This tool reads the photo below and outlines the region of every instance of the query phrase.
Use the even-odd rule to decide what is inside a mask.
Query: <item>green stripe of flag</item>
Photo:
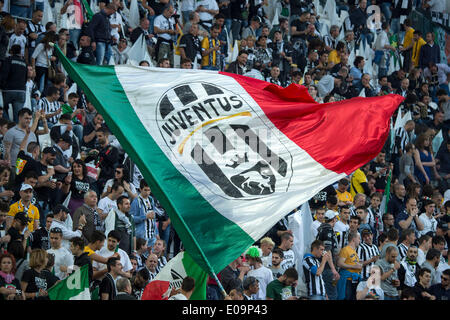
[[[207,272],[220,272],[229,263],[236,258],[255,241],[236,224],[223,216],[212,207],[210,203],[203,198],[192,184],[176,169],[153,139],[145,128],[136,114],[115,72],[114,66],[97,66],[78,64],[67,59],[55,44],[58,56],[68,74],[83,90],[89,101],[93,103],[96,109],[104,118],[108,126],[132,160],[136,163],[155,196],[168,213],[172,223],[186,249],[191,255],[194,261]]]
[[[85,8],[85,11],[87,19],[88,20],[90,21],[92,18],[94,14],[91,8],[87,2],[86,0],[81,0],[84,8]]]
[[[88,265],[84,265],[69,276],[65,279],[59,282],[47,291],[50,299],[51,300],[90,300],[89,284],[89,280]]]

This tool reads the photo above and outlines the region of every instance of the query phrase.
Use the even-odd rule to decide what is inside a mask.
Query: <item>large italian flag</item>
[[[58,49],[58,54],[70,76],[84,91],[89,99],[104,117],[108,126],[141,171],[156,197],[168,212],[172,222],[186,249],[200,266],[208,272],[219,272],[257,240],[285,215],[306,201],[326,186],[349,174],[375,157],[382,148],[388,134],[391,117],[403,98],[397,95],[368,98],[358,98],[334,103],[318,104],[309,96],[304,86],[292,85],[285,89],[256,79],[221,72],[140,67],[127,65],[105,66],[80,65],[66,59]]]

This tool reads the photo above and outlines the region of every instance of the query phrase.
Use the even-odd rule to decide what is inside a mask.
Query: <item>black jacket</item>
[[[0,70],[0,88],[7,90],[19,90],[24,91],[26,90],[27,74],[28,71],[26,62],[23,58],[17,55],[6,58]]]
[[[323,243],[326,251],[331,252],[333,256],[333,260],[334,262],[337,254],[338,244],[336,236],[332,226],[328,223],[322,223],[319,227],[317,231],[318,231],[316,238],[317,240],[321,240]],[[328,269],[330,268],[329,264],[326,264],[325,268]]]
[[[94,65],[96,64],[96,60],[92,47],[88,46],[90,47],[83,47],[77,59],[77,62],[83,64]]]
[[[90,257],[89,257],[87,252],[85,252],[80,255],[81,256],[75,257],[74,258],[74,265],[75,265],[81,268],[83,266],[87,264],[88,264],[89,280],[90,284],[92,282],[93,278],[93,269]]]
[[[91,38],[92,42],[105,42],[109,43],[111,40],[111,28],[109,18],[106,14],[104,10],[100,11],[93,16],[91,21],[88,26],[87,33]]]
[[[440,63],[440,50],[439,46],[435,43],[432,47],[427,43],[421,47],[420,51],[419,64],[420,68],[424,69],[428,67],[430,62],[437,63],[435,64]]]

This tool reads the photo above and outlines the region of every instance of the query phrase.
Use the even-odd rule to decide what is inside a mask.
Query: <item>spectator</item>
[[[81,237],[83,228],[86,223],[86,218],[84,215],[80,216],[77,228],[73,231],[67,225],[67,221],[69,213],[69,209],[61,205],[57,205],[53,210],[53,218],[52,223],[50,227],[50,230],[57,228],[62,231],[62,246],[66,249],[70,249],[70,240],[75,237]]]
[[[131,278],[131,274],[130,271],[132,267],[130,259],[127,253],[121,249],[120,250],[119,244],[121,240],[119,231],[113,230],[108,233],[107,238],[107,245],[98,251],[96,253],[104,257],[110,257],[117,253],[119,254],[120,262],[122,266],[119,275],[122,277]],[[108,271],[108,268],[104,265],[106,264],[95,261],[94,260],[93,267],[95,278],[101,280]]]
[[[386,256],[382,259],[380,259],[374,264],[379,266],[382,272],[380,279],[381,281],[381,288],[385,294],[385,300],[399,300],[398,288],[400,286],[400,282],[398,279],[398,269],[400,268],[400,264],[397,260],[398,252],[395,247],[388,247],[386,250]]]
[[[45,219],[45,223],[44,226],[37,229],[30,235],[29,240],[30,245],[31,249],[42,249],[46,250],[50,249],[50,233],[49,235],[51,225],[53,220],[53,214],[48,214]]]
[[[71,266],[74,264],[73,257],[72,253],[66,248],[62,247],[63,236],[63,232],[61,228],[55,227],[50,230],[49,234],[50,242],[50,247],[46,252],[54,255],[54,274],[61,280],[65,279],[67,276],[69,266]]]
[[[362,240],[363,240],[357,248],[358,257],[362,265],[361,275],[362,281],[366,281],[370,276],[370,271],[372,267],[379,258],[380,254],[379,248],[373,243],[373,235],[371,229],[364,229],[361,233]]]
[[[325,248],[323,244],[320,240],[314,240],[311,245],[311,254],[306,254],[303,258],[303,272],[305,276],[306,281],[306,285],[308,292],[308,296],[310,300],[326,300],[326,295],[325,284],[323,280],[322,275],[325,266],[331,258],[331,254],[325,251]]]
[[[430,271],[431,273],[431,285],[438,283],[440,279],[437,279],[436,274],[437,276],[437,268],[439,264],[440,260],[441,254],[439,250],[434,248],[430,248],[427,253],[426,256],[426,260],[421,266],[422,269],[426,269]]]
[[[247,279],[250,277],[254,277],[259,285],[257,292],[251,293],[255,295],[254,296],[254,300],[264,300],[266,296],[266,287],[273,279],[272,271],[263,265],[261,258],[262,254],[262,250],[256,247],[250,247],[246,253],[246,259],[248,260],[249,266],[253,268],[247,273]],[[243,285],[245,295],[245,290],[251,290],[245,288],[245,285]]]
[[[221,65],[221,53],[220,48],[221,44],[218,36],[221,28],[217,25],[212,25],[210,33],[210,37],[204,37],[201,43],[202,55],[202,60],[201,65],[202,69],[209,70],[219,70]]]
[[[405,210],[406,206],[406,190],[403,184],[397,184],[395,185],[394,186],[394,193],[390,200],[389,201],[387,207],[387,212],[391,214],[396,218],[401,212]]]
[[[188,58],[197,65],[201,62],[201,47],[200,40],[198,36],[199,30],[199,26],[196,24],[191,24],[190,28],[188,33],[182,36],[179,47],[180,51],[180,55],[182,59]]]
[[[400,230],[413,229],[415,233],[416,239],[419,235],[419,232],[423,230],[424,226],[420,220],[418,214],[419,211],[417,207],[417,201],[413,198],[409,198],[406,202],[406,209],[399,214],[395,220],[395,224],[396,228]]]
[[[316,238],[318,233],[318,229],[321,225],[321,224],[325,222],[325,211],[326,211],[325,207],[323,207],[315,209],[314,219],[315,219],[311,225],[311,231],[313,238]],[[336,225],[335,227],[335,231],[337,231],[336,229]]]
[[[172,17],[174,9],[172,5],[166,4],[163,9],[162,13],[155,18],[154,23],[154,32],[157,36],[157,40],[155,52],[156,60],[158,61],[163,58],[168,58],[171,65],[173,65],[173,52],[174,44],[173,36],[177,36],[179,32],[176,26],[174,18]]]
[[[116,283],[117,279],[121,273],[122,269],[122,265],[119,258],[116,257],[112,257],[108,259],[106,266],[107,266],[107,272],[100,285],[99,294],[102,300],[116,300],[117,292]]]
[[[135,187],[130,181],[130,177],[129,170],[122,163],[116,166],[114,173],[114,178],[107,181],[103,189],[102,198],[106,196],[112,192],[112,188],[113,184],[117,183],[118,185],[122,187],[122,193],[118,195],[123,195],[128,197],[132,200],[137,197],[137,192]]]
[[[8,216],[7,224],[10,225],[12,221],[16,214],[20,212],[24,212],[30,221],[27,227],[30,232],[37,230],[39,226],[39,222],[40,214],[38,210],[35,206],[31,204],[31,199],[33,194],[32,192],[33,188],[31,186],[23,183],[19,191],[20,195],[20,200],[10,206],[10,210]]]
[[[238,55],[238,56],[234,62],[230,63],[226,71],[232,73],[242,75],[247,72],[246,66],[247,62],[248,54],[245,50],[241,50]]]
[[[296,300],[297,298],[292,291],[292,286],[297,282],[298,278],[298,274],[295,268],[290,268],[285,270],[283,275],[276,279],[271,282],[267,287],[267,295],[266,300]]]
[[[83,64],[94,65],[97,63],[94,45],[96,49],[96,44],[92,45],[91,37],[88,35],[82,35],[79,42],[79,47],[80,45],[81,50],[77,58],[77,62]],[[100,48],[103,47],[103,42],[100,43]],[[99,48],[99,54],[101,53]],[[106,44],[105,47],[106,49]]]
[[[20,281],[16,278],[14,274],[16,269],[16,263],[15,259],[13,255],[9,253],[0,254],[0,294],[1,300],[25,300],[25,297],[21,287]]]
[[[420,30],[415,30],[413,34],[413,43],[412,58],[412,62],[413,66],[417,68],[418,67],[420,66],[420,53],[422,48],[426,43],[424,39],[422,38],[422,34]]]
[[[78,229],[82,231],[83,236],[87,243],[91,238],[91,236],[94,230],[103,231],[103,222],[101,217],[97,210],[97,196],[95,191],[91,190],[85,193],[83,206],[81,206],[74,212],[73,217],[73,229],[74,231]]]
[[[170,297],[169,300],[189,300],[191,296],[195,289],[195,279],[191,277],[188,276],[183,279],[179,293],[176,294]]]
[[[275,248],[272,253],[272,255],[271,264],[269,268],[272,272],[273,276],[273,278],[278,278],[282,275],[284,271],[282,267],[281,266],[284,256],[283,251],[279,248]]]
[[[263,266],[268,267],[271,265],[272,257],[272,251],[275,245],[275,244],[270,237],[265,237],[260,240],[260,247],[262,251],[262,254],[261,258],[263,265]]]
[[[124,189],[119,183],[115,182],[111,187],[111,191],[107,196],[103,198],[99,201],[97,210],[100,215],[100,217],[101,217],[103,221],[113,209],[117,209],[117,200],[122,194],[124,190]]]
[[[96,166],[100,169],[100,173],[98,177],[97,184],[98,190],[102,190],[107,180],[108,180],[114,177],[113,170],[117,166],[119,157],[117,148],[111,145],[108,138],[109,134],[108,129],[102,127],[96,130],[96,138],[99,146],[99,150],[95,149],[90,151],[95,155],[89,156],[85,159],[85,164],[93,160],[96,162]]]
[[[134,199],[131,204],[130,213],[133,217],[135,223],[136,233],[136,238],[140,238],[144,239],[149,247],[153,246],[156,241],[159,234],[158,229],[156,224],[155,207],[154,199],[150,195],[151,191],[150,188],[143,178],[140,183],[140,192],[139,196]]]
[[[0,88],[2,89],[3,101],[3,105],[5,106],[4,117],[9,120],[8,109],[11,102],[13,110],[14,123],[18,121],[18,114],[25,104],[26,96],[27,68],[25,60],[20,52],[21,48],[16,44],[11,47],[10,51],[11,55],[5,59],[1,65],[0,74]]]
[[[431,295],[436,297],[436,300],[448,300],[450,296],[450,269],[445,269],[441,277],[441,283],[436,284],[431,286],[429,289],[429,291]]]
[[[111,25],[109,20],[110,16],[116,12],[118,7],[113,3],[108,3],[101,11],[95,14],[89,24],[87,32],[92,42],[91,43],[92,48],[95,52],[96,59],[97,65],[102,65],[105,60],[108,64],[110,58],[112,54],[111,43]]]
[[[400,282],[400,290],[404,291],[407,287],[413,289],[419,277],[420,266],[417,263],[418,248],[412,245],[408,249],[408,250],[404,259],[400,263],[400,267],[398,270],[398,274]]]
[[[256,300],[255,295],[259,292],[260,288],[258,279],[252,276],[248,276],[244,279],[243,284],[243,294],[244,300]]]
[[[4,148],[5,150],[4,159],[10,161],[12,167],[15,167],[17,156],[19,152],[21,144],[26,133],[26,128],[30,126],[30,123],[32,119],[32,114],[31,110],[27,108],[22,108],[18,113],[18,124],[13,127],[7,131],[4,137],[3,142]],[[27,141],[27,145],[31,142],[38,142],[35,134],[31,132]]]
[[[42,249],[34,249],[30,255],[29,265],[30,269],[26,270],[23,275],[21,281],[21,286],[27,300],[49,300],[47,291],[50,287],[48,285],[47,280],[43,276],[41,272],[46,267],[48,260],[47,252]]]
[[[429,287],[430,287],[431,273],[429,269],[423,269],[419,270],[419,280],[415,285],[413,289],[415,293],[416,297],[416,300],[436,300],[436,297],[430,294]]]
[[[419,245],[418,250],[417,262],[419,266],[422,266],[426,259],[426,255],[428,251],[428,250],[432,248],[432,237],[426,234],[421,236],[418,240]]]
[[[130,202],[128,198],[124,196],[120,196],[117,200],[117,208],[113,208],[110,214],[115,213],[115,225],[114,230],[120,233],[120,248],[124,250],[129,256],[132,250],[134,250],[135,246],[135,230],[133,217],[130,213]]]
[[[439,47],[435,44],[434,39],[434,33],[430,32],[426,32],[426,44],[423,45],[420,51],[419,60],[419,67],[424,70],[427,67],[432,63],[435,64],[440,63],[441,59],[440,58],[440,52]]]
[[[318,234],[316,238],[317,240],[321,240],[323,242],[326,251],[331,253],[332,259],[330,259],[328,264],[326,265],[322,275],[325,285],[327,295],[330,300],[336,300],[337,296],[336,288],[333,284],[333,280],[339,280],[340,276],[336,270],[335,264],[337,260],[338,250],[338,242],[335,234],[333,228],[336,223],[338,214],[334,211],[328,210],[325,214],[325,221],[318,229]]]
[[[137,300],[135,296],[132,295],[132,288],[130,280],[126,278],[118,278],[116,284],[117,294],[115,298],[115,300]]]
[[[93,281],[93,276],[94,274],[92,264],[87,252],[84,252],[84,240],[80,237],[73,237],[70,241],[70,250],[72,253],[74,257],[74,266],[78,267],[79,268],[83,267],[84,265],[88,265],[89,284]]]

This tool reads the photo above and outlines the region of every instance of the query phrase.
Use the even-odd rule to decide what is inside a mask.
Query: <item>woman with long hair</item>
[[[5,253],[0,255],[0,300],[25,300],[25,297],[22,291],[20,282],[15,276],[16,266],[15,259],[13,255],[9,253]]]
[[[55,32],[49,31],[44,37],[41,41],[36,47],[31,57],[31,64],[33,68],[36,72],[35,80],[41,93],[43,92],[47,85],[48,79],[48,71],[51,66],[51,62],[55,61],[57,59],[53,55],[53,47],[49,44],[57,42],[57,36]]]
[[[85,163],[80,159],[76,159],[72,165],[72,174],[67,175],[64,181],[62,188],[63,193],[66,195],[71,191],[71,195],[68,207],[72,216],[75,211],[76,209],[83,205],[84,201],[84,196],[89,190],[94,189],[95,184],[93,179],[89,177],[87,173],[87,169]]]
[[[417,149],[414,152],[415,170],[415,174],[421,184],[429,184],[432,179],[432,170],[434,175],[435,179],[440,180],[440,177],[436,169],[436,163],[434,158],[432,149],[431,144],[431,139],[429,135],[422,133],[416,140],[415,144]]]
[[[102,193],[101,198],[105,197],[111,192],[111,188],[114,183],[118,182],[124,189],[123,195],[128,197],[131,203],[137,196],[137,192],[136,189],[132,183],[130,183],[130,177],[128,168],[123,164],[119,164],[115,170],[115,175],[113,179],[109,179],[106,183]]]
[[[8,184],[10,180],[10,170],[8,167],[4,166],[0,166],[0,198],[7,202],[11,201],[11,200],[15,193],[11,190],[4,189]]]
[[[47,265],[48,261],[48,255],[46,251],[42,249],[35,249],[31,251],[29,262],[30,269],[26,270],[22,276],[21,285],[23,291],[27,300],[49,300],[47,291],[49,287],[46,279],[42,272]]]

